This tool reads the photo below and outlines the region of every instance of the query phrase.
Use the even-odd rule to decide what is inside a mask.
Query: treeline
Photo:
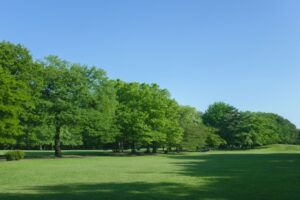
[[[25,47],[7,42],[0,42],[0,148],[45,149],[55,149],[55,156],[61,156],[61,148],[100,149],[112,149],[119,152],[129,148],[133,152],[143,147],[148,152],[157,152],[158,148],[162,148],[167,152],[173,150],[198,150],[212,148],[251,148],[262,145],[277,143],[285,143],[294,144],[299,142],[299,132],[293,124],[280,116],[270,113],[241,112],[235,108],[225,103],[215,103],[203,114],[192,107],[179,105],[170,95],[168,91],[160,88],[157,84],[135,83],[129,83],[119,80],[110,80],[104,71],[96,67],[71,63],[54,56],[49,56],[42,60],[35,61]]]

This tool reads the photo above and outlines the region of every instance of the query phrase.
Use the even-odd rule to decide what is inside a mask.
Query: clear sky
[[[50,54],[54,54],[70,61],[91,65],[95,65],[106,70],[109,77],[114,79],[119,78],[126,81],[155,82],[170,91],[172,95],[180,104],[191,105],[204,112],[208,105],[216,101],[223,101],[243,110],[274,112],[288,118],[300,128],[300,1],[280,0],[194,0],[118,0],[95,1],[83,0],[0,0],[0,39],[22,44],[29,49],[34,57],[38,59]]]

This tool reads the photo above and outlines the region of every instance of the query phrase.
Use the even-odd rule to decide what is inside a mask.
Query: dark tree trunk
[[[150,145],[147,145],[147,148],[146,153],[151,153],[150,149]]]
[[[167,151],[170,152],[172,151],[172,147],[167,147]]]
[[[121,144],[120,146],[120,150],[123,154],[124,150],[124,144],[123,140],[119,143]]]
[[[153,144],[152,153],[157,153],[157,144],[154,142]]]
[[[56,157],[60,157],[62,156],[61,152],[60,139],[60,127],[56,127],[55,140],[55,155]]]
[[[132,142],[131,149],[131,153],[136,153],[135,142]]]

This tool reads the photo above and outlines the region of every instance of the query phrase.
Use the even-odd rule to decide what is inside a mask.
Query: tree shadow
[[[91,200],[160,200],[168,200],[191,199],[189,200],[206,198],[205,194],[199,190],[198,191],[194,188],[188,187],[184,184],[172,183],[165,182],[159,183],[154,183],[135,182],[131,183],[118,183],[84,184],[55,185],[51,186],[42,186],[30,188],[26,188],[27,191],[31,191],[31,193],[16,194],[8,193],[4,193],[0,194],[0,200],[38,200],[42,199],[53,200],[84,200],[82,199]]]
[[[171,174],[177,173],[187,176],[197,177],[211,181],[213,183],[206,189],[212,192],[214,196],[208,195],[212,198],[237,199],[300,199],[300,173],[299,169],[300,163],[300,154],[281,154],[250,154],[210,154],[178,156],[171,156],[169,157],[175,160],[174,164],[181,166],[182,170],[175,172],[167,172]]]

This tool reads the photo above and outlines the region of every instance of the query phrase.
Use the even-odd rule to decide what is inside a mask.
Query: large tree
[[[16,45],[8,42],[0,42],[0,144],[4,145],[15,144],[17,138],[24,133],[24,127],[22,122],[27,120],[28,114],[27,109],[29,109],[33,106],[31,98],[31,88],[35,87],[36,83],[31,73],[35,69],[34,66],[31,55],[27,49],[20,45]]]
[[[218,134],[225,140],[228,145],[235,145],[236,141],[236,137],[238,124],[239,124],[241,119],[240,112],[234,107],[225,103],[221,102],[217,102],[209,106],[209,107],[203,115],[203,119],[204,123],[208,126],[211,126],[218,129]]]
[[[184,149],[193,151],[198,150],[206,146],[206,141],[211,129],[205,126],[202,121],[201,113],[196,110],[195,108],[188,106],[181,106],[180,111],[180,126],[182,127],[184,131],[182,144],[181,144]]]
[[[61,156],[61,137],[64,130],[65,135],[74,134],[67,138],[77,138],[77,141],[71,142],[74,144],[81,144],[82,140],[80,134],[84,133],[85,135],[97,137],[111,130],[114,118],[115,97],[113,87],[109,82],[103,71],[94,67],[90,68],[86,66],[82,66],[78,64],[69,63],[54,56],[48,56],[42,63],[44,67],[44,74],[45,87],[42,93],[42,98],[46,101],[48,101],[47,108],[48,115],[46,121],[54,126],[55,138],[54,142],[55,148],[55,155],[59,157]]]
[[[154,153],[160,145],[172,146],[177,145],[180,143],[182,136],[182,130],[179,125],[179,106],[175,101],[171,99],[168,91],[161,89],[155,84],[150,85],[145,83],[141,84],[137,83],[126,83],[119,80],[116,83],[117,93],[119,104],[117,112],[118,125],[123,136],[119,138],[122,143],[128,143],[133,152],[135,152],[137,145],[142,146],[146,146],[149,153],[151,145],[153,148]]]
[[[142,89],[140,88],[140,84],[136,83],[127,83],[120,81],[116,81],[117,96],[119,104],[117,111],[117,120],[118,126],[122,135],[121,139],[121,143],[128,143],[133,153],[135,152],[138,144],[142,142],[146,138],[147,138],[150,131],[150,127],[146,123],[147,118],[149,114],[143,109],[142,94]]]

